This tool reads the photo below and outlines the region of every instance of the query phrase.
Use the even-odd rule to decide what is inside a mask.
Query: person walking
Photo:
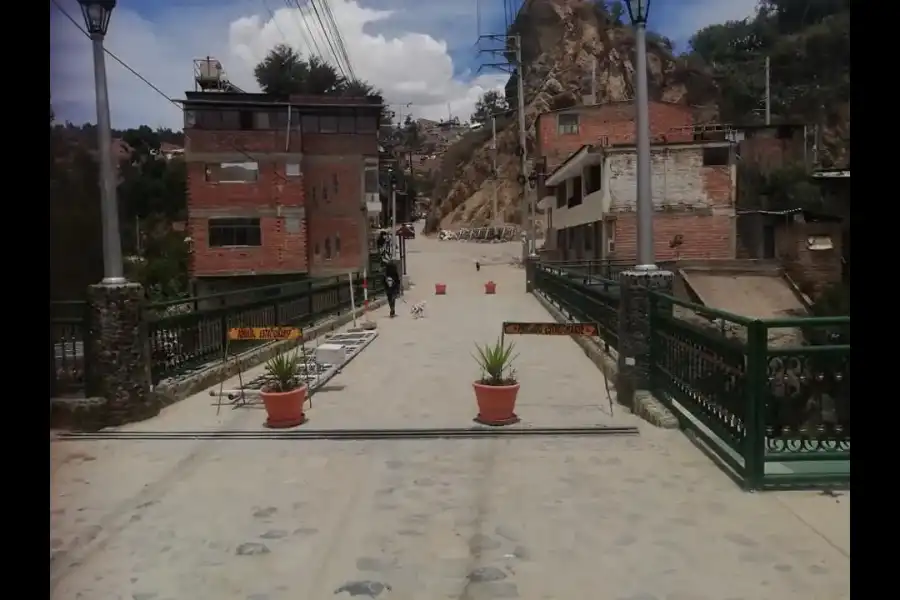
[[[396,317],[395,308],[396,300],[401,290],[401,281],[397,266],[395,261],[386,261],[383,276],[383,283],[390,310],[390,318]]]

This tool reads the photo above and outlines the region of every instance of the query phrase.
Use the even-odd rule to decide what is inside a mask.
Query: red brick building
[[[545,256],[566,260],[602,258],[635,260],[637,251],[635,112],[633,102],[574,107],[540,115],[537,122],[536,158],[544,163],[545,178],[538,191],[539,205],[546,215]],[[690,107],[657,102],[650,102],[651,164],[655,256],[657,260],[680,258],[735,258],[735,163],[734,142],[728,139],[728,129],[718,126],[695,126]]]
[[[188,170],[188,232],[193,242],[191,270],[199,294],[203,294],[293,280],[307,276],[328,276],[361,269],[367,261],[368,234],[367,199],[377,198],[378,130],[381,103],[376,99],[291,96],[289,103],[263,94],[219,92],[188,92],[185,104],[185,158]]]

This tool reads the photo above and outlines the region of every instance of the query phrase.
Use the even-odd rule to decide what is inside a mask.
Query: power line
[[[347,67],[353,80],[356,80],[356,76],[353,70],[351,62],[340,30],[335,20],[328,0],[322,0],[328,18],[331,23],[336,39],[338,45]]]
[[[338,68],[345,79],[349,78],[346,71],[341,63],[340,58],[321,15],[318,6],[314,0],[309,0],[309,3],[313,10],[315,17],[318,22],[322,32],[334,58]]]
[[[104,46],[104,52],[133,75],[149,87],[166,100],[183,112],[183,106],[167,94],[111,51]],[[60,3],[59,0],[51,0],[51,2],[76,28],[88,38],[91,39],[90,35],[68,12]],[[232,149],[241,154],[253,162],[257,162],[257,158],[232,143]],[[275,170],[274,175],[285,182],[290,181]]]
[[[293,14],[298,24],[298,31],[311,55],[314,50],[317,56],[323,56],[315,37],[303,11],[299,4],[299,0],[283,0],[290,13]],[[309,36],[303,33],[304,27]],[[296,6],[296,13],[294,8]]]
[[[278,24],[273,11],[268,5],[265,0],[261,0],[263,7],[267,10],[270,15],[272,19],[273,24],[280,34],[283,40],[287,43],[287,37],[282,30]]]

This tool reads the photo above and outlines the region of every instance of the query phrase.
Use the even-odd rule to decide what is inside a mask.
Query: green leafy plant
[[[519,354],[513,355],[514,346],[513,342],[506,343],[502,337],[492,344],[476,345],[477,353],[474,357],[482,370],[482,376],[478,383],[485,385],[498,386],[513,385],[517,383],[515,370],[511,368],[511,364]]]
[[[288,392],[301,387],[304,383],[300,375],[300,357],[296,351],[280,353],[268,360],[265,366],[265,371],[269,379],[269,391],[281,393]]]

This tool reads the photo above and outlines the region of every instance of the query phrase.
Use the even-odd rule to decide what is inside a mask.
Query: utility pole
[[[492,211],[492,219],[495,225],[499,225],[498,204],[497,189],[498,185],[497,162],[497,152],[496,119],[494,114],[491,114],[492,140],[492,172],[493,188]]]
[[[522,41],[519,35],[500,34],[480,35],[479,42],[486,40],[503,44],[503,48],[495,48],[481,49],[480,52],[503,55],[507,60],[503,62],[482,64],[479,70],[486,67],[497,68],[511,74],[515,72],[517,79],[517,105],[519,132],[519,144],[520,167],[521,171],[518,179],[522,186],[522,204],[528,201],[528,217],[530,221],[528,228],[528,254],[536,254],[536,207],[534,203],[534,196],[529,189],[529,176],[527,172],[526,127],[524,104],[524,67],[522,57]],[[514,48],[509,48],[511,42]],[[510,55],[514,57],[510,62]]]
[[[770,75],[770,57],[766,55],[765,60],[765,125],[771,125],[771,98]]]
[[[391,177],[391,256],[392,260],[396,259],[398,255],[397,222],[396,184],[395,173],[391,172]]]
[[[517,75],[517,94],[520,154],[520,166],[522,179],[523,199],[527,198],[529,202],[530,221],[528,230],[529,240],[529,255],[536,254],[536,226],[534,194],[529,193],[527,168],[526,131],[524,93],[524,78],[520,36],[517,34],[512,36],[515,46],[515,60]]]

